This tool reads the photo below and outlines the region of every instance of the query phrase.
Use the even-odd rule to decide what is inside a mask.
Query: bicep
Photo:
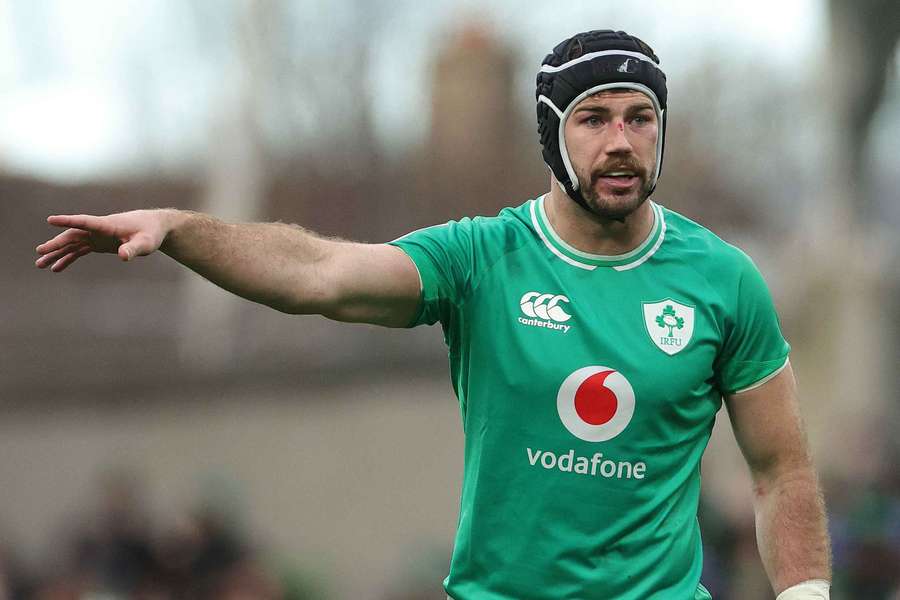
[[[412,260],[399,248],[385,244],[367,244],[342,242],[334,245],[322,267],[325,272],[321,274],[329,289],[321,314],[332,319],[347,322],[361,322],[393,327],[406,327],[412,322],[419,308],[421,292],[421,285],[418,272]]]
[[[789,362],[780,373],[762,385],[744,392],[726,395],[726,404],[736,439],[757,484],[766,479],[774,478],[784,472],[807,464],[809,460],[807,444],[798,405],[795,381],[791,367]]]

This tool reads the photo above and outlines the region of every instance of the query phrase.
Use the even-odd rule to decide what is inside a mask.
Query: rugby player
[[[560,43],[544,60],[537,78],[537,114],[543,156],[551,171],[549,192],[488,218],[467,218],[420,230],[387,244],[362,244],[324,239],[300,227],[281,224],[227,224],[207,215],[170,209],[133,211],[105,216],[50,216],[47,222],[67,229],[38,248],[37,266],[59,272],[90,252],[113,252],[126,261],[160,250],[230,292],[290,314],[320,314],[335,320],[405,327],[441,322],[449,350],[452,383],[460,404],[465,438],[465,468],[456,541],[445,589],[454,600],[546,599],[695,600],[711,598],[701,583],[702,551],[697,517],[701,459],[723,399],[752,476],[759,553],[778,600],[807,600],[829,598],[830,553],[823,502],[801,422],[789,354],[766,284],[748,256],[701,226],[649,199],[662,167],[667,101],[666,80],[654,51],[642,41],[621,31],[584,32]]]

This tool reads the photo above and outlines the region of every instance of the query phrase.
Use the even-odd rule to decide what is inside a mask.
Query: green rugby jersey
[[[702,563],[701,539],[696,515],[700,490],[700,464],[723,394],[749,389],[776,375],[786,364],[788,352],[767,287],[750,258],[703,227],[654,203],[652,232],[633,252],[615,256],[591,255],[571,247],[556,234],[545,215],[542,197],[488,218],[465,219],[416,231],[391,243],[406,252],[417,266],[422,282],[422,303],[413,325],[441,322],[449,352],[452,383],[460,404],[465,440],[465,463],[457,535],[445,589],[453,600],[546,599],[686,600],[710,598],[700,582]]]

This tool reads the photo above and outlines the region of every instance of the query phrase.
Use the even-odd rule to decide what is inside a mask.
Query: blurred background
[[[554,45],[580,29],[621,28],[651,43],[669,80],[669,125],[663,174],[654,199],[708,226],[752,254],[772,289],[793,354],[811,444],[825,487],[835,552],[835,598],[900,598],[900,344],[900,274],[896,230],[900,222],[899,3],[888,0],[759,0],[753,3],[659,2],[524,3],[516,1],[288,0],[0,0],[0,535],[0,599],[441,599],[458,510],[463,440],[439,328],[398,331],[281,314],[228,295],[160,254],[125,265],[112,256],[91,256],[59,275],[34,269],[34,247],[56,233],[44,222],[47,214],[108,212],[166,206],[206,211],[228,220],[296,222],[321,233],[377,243],[461,215],[490,214],[543,193],[549,187],[536,136],[533,83],[540,60]],[[723,410],[703,465],[704,584],[720,599],[773,598],[756,551],[748,474]]]

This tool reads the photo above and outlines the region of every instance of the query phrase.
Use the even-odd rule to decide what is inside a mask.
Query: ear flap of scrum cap
[[[656,170],[651,184],[655,187],[661,168],[664,142],[667,93],[665,75],[658,66],[659,60],[650,47],[642,41],[621,31],[597,30],[578,34],[560,43],[544,60],[538,74],[536,92],[538,129],[544,159],[567,194],[586,209],[587,205],[580,191],[578,182],[565,147],[564,126],[575,105],[587,96],[605,89],[630,88],[646,93],[653,103],[661,127],[657,144]]]

